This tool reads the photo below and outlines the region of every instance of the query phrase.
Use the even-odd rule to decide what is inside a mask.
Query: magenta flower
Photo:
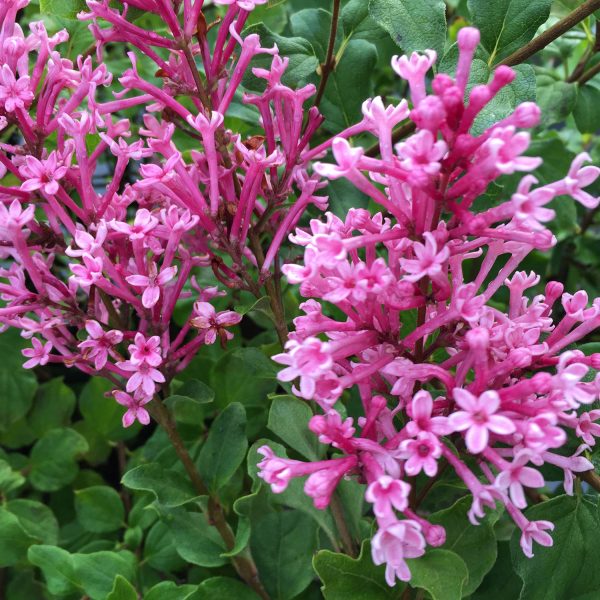
[[[147,209],[139,209],[136,213],[133,224],[129,224],[124,222],[114,220],[109,223],[112,229],[120,233],[128,236],[131,241],[144,239],[158,224],[158,219],[153,216]]]
[[[24,164],[20,168],[20,173],[26,179],[21,185],[21,189],[25,191],[35,191],[40,189],[45,193],[49,195],[55,195],[59,189],[58,181],[64,177],[68,170],[68,166],[59,164],[58,156],[56,151],[52,151],[46,160],[39,160],[31,155],[26,156]]]
[[[427,276],[435,279],[439,277],[442,272],[442,268],[449,256],[449,251],[447,247],[443,247],[438,253],[438,246],[433,234],[429,232],[424,233],[425,244],[415,242],[412,247],[416,259],[401,259],[400,263],[402,268],[409,275],[405,275],[404,280],[412,282],[416,282]]]
[[[85,322],[85,329],[89,335],[88,339],[82,342],[78,346],[87,360],[94,360],[95,369],[99,371],[103,369],[107,362],[109,353],[114,347],[122,341],[123,335],[121,331],[113,330],[105,331],[97,321],[89,320]]]
[[[412,520],[397,521],[386,527],[379,529],[372,539],[372,554],[373,562],[377,565],[386,564],[385,578],[389,586],[394,586],[397,578],[402,581],[410,581],[411,574],[405,559],[410,558],[416,558],[425,554],[425,541],[418,523]]]
[[[408,498],[410,491],[410,485],[398,479],[383,475],[377,480],[369,484],[365,494],[365,499],[374,505],[374,512],[377,517],[387,518],[393,515],[393,508],[401,512],[407,508],[408,504]]]
[[[307,399],[312,398],[315,392],[317,378],[331,369],[332,361],[328,345],[317,338],[309,337],[300,343],[295,340],[289,340],[286,344],[286,353],[276,354],[271,358],[276,362],[289,366],[278,373],[278,378],[283,381],[291,381],[300,377],[300,394]]]
[[[485,392],[478,397],[475,396],[465,389],[455,388],[453,392],[454,399],[459,407],[463,409],[450,415],[449,422],[454,431],[467,431],[465,439],[468,450],[475,454],[482,452],[488,444],[490,432],[502,435],[508,435],[515,432],[516,428],[513,422],[505,416],[495,414],[500,407],[500,398],[497,392],[492,390]]]
[[[143,396],[147,396],[152,397],[156,391],[156,384],[165,383],[165,376],[158,370],[147,363],[148,362],[135,363],[130,360],[121,362],[117,364],[122,370],[132,372],[132,375],[128,378],[126,386],[126,391],[130,393],[134,392]]]
[[[157,336],[153,336],[147,339],[145,337],[141,332],[137,332],[134,339],[134,344],[128,346],[128,350],[131,357],[130,359],[131,363],[139,365],[145,363],[152,367],[158,367],[162,362],[160,343],[160,338]]]
[[[0,104],[3,106],[6,113],[11,113],[18,109],[23,109],[29,106],[34,97],[33,91],[30,88],[30,78],[27,76],[21,76],[17,80],[8,64],[4,64],[0,70]]]
[[[122,421],[123,427],[127,428],[131,426],[136,420],[143,425],[148,425],[150,421],[150,416],[144,405],[148,403],[152,400],[151,396],[147,397],[143,396],[136,398],[125,392],[121,391],[115,391],[113,394],[117,402],[123,406],[127,407],[127,411],[123,414]]]
[[[442,455],[441,445],[436,436],[424,431],[418,432],[417,439],[411,439],[405,440],[400,444],[398,456],[406,460],[404,467],[406,473],[411,476],[415,476],[422,471],[429,477],[434,477],[437,473],[438,468],[437,461]]]
[[[170,281],[174,278],[177,272],[177,267],[175,266],[163,269],[158,273],[156,264],[153,261],[148,267],[148,275],[135,274],[126,277],[127,282],[136,287],[143,288],[142,303],[144,307],[150,309],[154,307],[160,299],[161,293],[161,289]]]
[[[251,11],[257,6],[265,4],[269,0],[214,0],[214,3],[220,5],[229,5],[236,4],[242,9],[247,11]]]
[[[511,500],[516,507],[522,509],[527,506],[523,486],[531,488],[539,488],[544,486],[544,479],[539,471],[526,466],[530,460],[530,453],[526,450],[518,453],[507,468],[501,471],[498,475],[495,483],[496,487],[502,490],[508,490]]]
[[[31,340],[32,344],[32,348],[26,348],[22,350],[22,355],[30,359],[23,364],[23,368],[30,369],[36,366],[40,365],[42,366],[47,364],[54,345],[49,341],[43,344],[38,338],[33,337]]]
[[[563,181],[566,192],[587,208],[592,209],[596,208],[600,202],[600,198],[594,197],[583,190],[597,179],[600,175],[600,168],[593,166],[582,167],[584,162],[591,162],[591,157],[585,152],[580,154],[574,159],[568,174]]]
[[[90,255],[84,254],[82,258],[83,260],[83,264],[71,264],[69,267],[73,274],[70,279],[75,283],[86,289],[97,282],[102,278],[103,268],[103,260],[100,258],[94,258]]]
[[[595,445],[595,438],[600,436],[600,424],[595,422],[600,418],[600,410],[596,409],[588,412],[583,412],[579,418],[575,432],[584,442],[590,446]]]
[[[291,479],[295,476],[293,469],[302,462],[277,457],[268,446],[262,446],[256,451],[265,458],[257,465],[259,469],[258,476],[271,486],[273,493],[282,493],[287,487]]]
[[[201,332],[204,332],[204,344],[213,344],[219,336],[223,342],[227,341],[233,338],[233,334],[225,329],[228,327],[232,327],[238,324],[242,319],[241,315],[233,311],[222,311],[217,313],[214,307],[208,302],[196,302],[194,305],[194,312],[190,324]]]
[[[406,431],[409,436],[414,437],[421,432],[425,432],[432,433],[438,436],[446,435],[452,431],[447,418],[443,416],[432,417],[434,404],[432,399],[430,393],[425,390],[419,390],[414,396],[409,406],[408,413],[412,420],[407,423],[406,427]]]

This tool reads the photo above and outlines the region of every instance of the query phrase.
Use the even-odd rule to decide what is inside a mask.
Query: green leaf
[[[65,384],[62,377],[55,378],[40,386],[35,397],[35,401],[32,409],[29,413],[27,419],[29,425],[38,438],[45,433],[51,429],[68,425],[76,405],[76,398],[72,389]]]
[[[251,550],[263,583],[273,600],[290,600],[303,591],[310,583],[314,577],[311,565],[311,557],[317,546],[317,525],[310,517],[298,511],[291,510],[283,512],[271,513],[256,522],[251,537]]]
[[[468,0],[468,6],[472,16],[473,25],[479,29],[481,34],[481,42],[490,54],[489,65],[495,64],[523,46],[532,39],[540,25],[546,22],[550,14],[551,0]]]
[[[589,85],[584,85],[579,87],[577,101],[573,114],[578,130],[582,133],[595,133],[600,127],[600,89]]]
[[[468,570],[463,560],[456,554],[447,550],[432,549],[419,558],[407,560],[411,573],[410,586],[425,589],[431,596],[432,600],[460,600],[463,593],[463,588],[468,578]]]
[[[377,62],[377,49],[372,43],[359,39],[352,39],[346,46],[342,56],[335,69],[330,75],[321,105],[321,110],[326,119],[324,126],[330,131],[337,132],[350,126],[360,120],[362,102],[372,93],[373,85],[372,78],[364,75],[373,71]]]
[[[28,547],[36,540],[29,536],[21,525],[17,516],[13,514],[4,508],[0,506],[0,568],[14,565],[26,557]]]
[[[45,544],[56,544],[58,540],[59,527],[55,516],[50,508],[40,502],[28,499],[19,498],[14,500],[9,501],[6,505],[7,510],[18,518],[20,525],[29,537],[34,538],[37,542]]]
[[[305,457],[313,461],[321,459],[323,446],[318,441],[317,436],[308,429],[308,423],[313,415],[308,403],[288,395],[274,397],[269,413],[268,428],[289,446]]]
[[[205,410],[204,405],[208,404],[214,401],[215,395],[214,391],[206,384],[196,379],[192,379],[187,381],[178,389],[176,394],[170,396],[165,400],[165,404],[170,408],[176,420],[184,424],[194,425],[198,425],[203,422],[205,415]]]
[[[35,545],[29,548],[27,555],[29,562],[41,569],[47,584],[48,590],[51,594],[60,596],[69,594],[81,589],[81,584],[75,572],[74,562],[71,554],[59,547],[47,545]]]
[[[374,566],[371,556],[369,542],[364,542],[359,557],[354,559],[344,554],[335,553],[328,550],[320,550],[313,559],[313,565],[323,584],[322,590],[325,600],[400,600],[406,588],[405,583],[399,582],[393,588],[387,585],[385,578],[385,565]]]
[[[471,597],[471,600],[506,600],[512,598],[519,598],[522,587],[522,582],[513,569],[510,556],[510,551],[508,542],[500,542],[498,545],[498,558],[491,571],[488,572],[481,585]]]
[[[76,19],[79,12],[87,10],[87,6],[85,0],[40,0],[40,9],[42,13],[65,19]]]
[[[119,575],[128,580],[134,579],[135,573],[135,557],[129,552],[118,552],[100,551],[87,554],[72,554],[75,573],[87,595],[93,600],[105,600],[113,588],[115,577]]]
[[[211,491],[216,492],[227,483],[244,460],[248,445],[246,433],[246,414],[243,406],[237,402],[228,405],[226,409],[217,417],[211,426],[207,440],[200,453],[198,466],[204,480]]]
[[[58,428],[49,431],[37,441],[31,452],[29,480],[34,487],[42,491],[55,491],[72,482],[78,474],[77,457],[88,450],[88,445],[84,437],[71,428]]]
[[[291,19],[292,30],[295,35],[308,41],[311,45],[321,63],[325,61],[328,47],[332,16],[329,11],[322,9],[306,9],[292,14]],[[339,28],[337,34],[336,46],[339,44],[340,36]]]
[[[368,2],[364,0],[350,0],[342,9],[340,18],[345,38],[363,39],[374,43],[387,38],[386,31],[379,26],[369,14],[369,9]]]
[[[188,585],[179,586],[170,581],[164,581],[152,587],[144,596],[144,600],[186,600],[192,596],[198,588],[196,586]]]
[[[75,508],[77,515],[79,521],[85,530],[96,533],[103,533],[117,530],[123,526],[125,517],[124,508],[120,497],[116,490],[107,486],[93,486],[85,489],[75,491]]]
[[[164,572],[175,572],[180,570],[185,567],[186,563],[181,557],[177,551],[177,547],[170,522],[158,521],[150,529],[145,539],[143,555],[144,559],[149,565],[158,570]]]
[[[428,519],[431,523],[441,525],[446,529],[446,541],[442,549],[452,551],[462,558],[468,570],[468,582],[464,585],[463,594],[468,595],[478,588],[487,572],[493,567],[497,557],[497,544],[493,526],[496,517],[495,513],[488,514],[484,520],[477,527],[473,527],[468,521],[467,514],[470,508],[471,500],[468,496],[459,500],[451,507],[433,514]]]
[[[22,369],[23,359],[20,351],[28,345],[19,335],[17,331],[12,329],[0,335],[0,353],[2,360],[0,367],[0,432],[5,432],[15,423],[25,416],[32,404],[37,387],[37,381],[35,375],[31,370]]]
[[[137,592],[130,582],[121,575],[117,575],[114,581],[114,584],[112,590],[105,600],[138,600]]]
[[[204,567],[218,567],[226,564],[227,559],[221,556],[225,549],[223,542],[216,529],[207,522],[206,518],[203,514],[195,512],[178,511],[170,525],[177,551],[184,560],[190,563]]]
[[[79,408],[85,420],[93,425],[95,431],[110,440],[120,440],[131,436],[136,431],[135,426],[128,429],[123,428],[122,423],[123,408],[113,398],[106,395],[115,387],[108,381],[99,377],[93,377],[84,386],[79,397]]]
[[[542,74],[537,76],[537,91],[536,89],[537,102],[542,112],[540,126],[542,128],[547,128],[554,124],[562,122],[569,116],[574,109],[577,102],[577,85],[558,80],[547,74]]]
[[[233,402],[239,402],[246,407],[264,407],[267,396],[277,388],[276,371],[275,364],[257,348],[247,347],[249,348],[238,348],[223,355],[214,366],[210,377],[212,389],[216,392],[216,403],[221,409]]]
[[[572,497],[564,495],[536,505],[525,513],[529,520],[546,520],[554,523],[556,529],[551,533],[554,546],[547,548],[534,543],[534,557],[530,559],[523,554],[519,544],[520,530],[516,530],[511,540],[511,554],[514,567],[525,584],[520,597],[529,600],[568,599],[570,600],[600,598],[600,571],[597,567],[600,560],[600,541],[597,534],[600,529],[600,517],[597,504],[581,497]]]
[[[26,482],[24,477],[19,471],[14,471],[9,463],[4,460],[0,459],[0,491],[3,494],[7,494],[21,487]]]
[[[122,477],[122,484],[131,489],[148,491],[153,493],[158,503],[166,507],[176,507],[181,506],[198,498],[197,494],[188,479],[176,471],[166,469],[158,463],[148,463],[130,470]]]
[[[227,577],[213,577],[203,581],[198,587],[191,600],[259,600],[259,596],[251,589],[240,581]]]
[[[446,38],[446,7],[443,0],[369,0],[369,11],[372,18],[389,33],[398,46],[406,53],[431,49],[436,50],[439,56],[443,54]]]

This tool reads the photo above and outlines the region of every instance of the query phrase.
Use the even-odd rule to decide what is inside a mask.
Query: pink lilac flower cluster
[[[378,528],[372,540],[373,562],[385,565],[388,585],[411,579],[406,560],[424,555],[427,546],[444,544],[445,530],[416,512],[419,489],[449,466],[473,495],[469,518],[475,524],[500,501],[521,531],[521,547],[531,557],[533,541],[549,547],[552,522],[528,520],[522,511],[527,506],[526,489],[545,486],[540,466],[551,463],[564,471],[564,490],[572,494],[574,474],[593,468],[582,453],[593,445],[600,430],[600,411],[588,409],[599,396],[600,380],[590,369],[600,367],[600,353],[589,356],[567,348],[600,326],[600,298],[590,304],[586,292],[563,293],[563,284],[551,281],[540,294],[528,299],[526,291],[539,283],[541,277],[517,269],[531,251],[551,248],[556,240],[545,224],[555,216],[548,202],[569,195],[587,208],[597,207],[600,201],[584,191],[600,174],[584,153],[576,157],[566,177],[541,187],[533,175],[525,174],[515,194],[493,207],[477,212],[474,202],[501,175],[532,172],[543,161],[525,155],[531,136],[519,130],[537,125],[540,109],[533,103],[520,104],[512,114],[475,136],[472,127],[479,114],[516,75],[510,67],[498,66],[490,83],[467,88],[473,56],[479,41],[479,31],[465,27],[458,35],[459,58],[455,77],[436,73],[427,94],[426,75],[436,60],[435,51],[392,59],[393,70],[409,83],[411,99],[389,107],[378,97],[363,103],[363,121],[329,142],[336,164],[316,163],[313,170],[328,179],[345,178],[383,209],[376,214],[352,208],[343,221],[330,213],[289,237],[304,249],[304,263],[283,266],[287,278],[306,299],[284,352],[273,359],[285,366],[278,376],[282,382],[298,381],[292,391],[301,398],[314,401],[323,411],[310,420],[309,429],[334,450],[332,459],[310,463],[276,457],[268,446],[261,447],[260,477],[281,493],[292,478],[308,476],[304,489],[319,509],[327,507],[340,480],[350,475],[367,484],[365,498],[372,505]],[[368,131],[378,137],[381,158],[371,158],[347,139],[359,131]],[[358,392],[364,413],[357,420],[347,417],[340,398],[351,388]],[[417,127],[413,136],[393,146],[392,129],[407,118]],[[580,441],[573,456],[563,455],[568,431]],[[510,299],[507,313],[494,300],[504,285]],[[323,303],[333,304],[342,318],[326,316]],[[328,148],[327,144],[306,153],[311,157]]]
[[[13,128],[11,136],[0,144],[0,258],[4,260],[0,273],[0,324],[18,328],[33,346],[24,350],[26,368],[58,362],[113,381],[116,400],[128,408],[123,420],[126,427],[136,419],[145,424],[150,419],[143,406],[189,363],[202,345],[228,341],[241,316],[233,311],[217,312],[211,301],[221,294],[215,286],[200,288],[195,277],[207,269],[216,283],[259,295],[281,244],[311,202],[325,209],[325,199],[314,194],[322,186],[317,175],[308,176],[303,155],[322,119],[316,107],[305,112],[304,103],[316,92],[312,85],[294,91],[282,83],[289,60],[279,56],[277,47],[263,48],[257,35],[240,36],[249,11],[263,1],[214,1],[228,6],[222,20],[208,26],[202,13],[203,0],[185,0],[177,10],[173,3],[144,0],[125,2],[121,11],[106,0],[88,2],[90,12],[81,14],[97,39],[98,66],[89,55],[71,62],[55,49],[69,39],[66,30],[49,37],[42,22],[31,23],[26,34],[18,23],[18,14],[28,0],[0,0],[0,129]],[[159,69],[153,82],[139,75],[136,54],[129,54],[133,65],[119,79],[122,88],[111,100],[104,89],[113,79],[102,60],[105,44],[125,41]],[[225,121],[246,72],[265,81],[265,91],[259,95],[244,94],[243,102],[254,108],[263,133],[246,140],[226,127]],[[159,15],[168,26],[169,35],[147,31],[127,20],[128,6]],[[93,183],[101,158],[113,154],[114,174],[105,189],[98,190]],[[174,327],[173,315],[179,299],[196,299],[183,328]],[[185,155],[177,146],[179,132],[197,141],[197,149]],[[143,123],[138,127],[118,115],[131,107],[138,110]],[[271,68],[250,68],[256,55],[267,55]],[[209,47],[205,31],[213,24],[218,29],[214,46]],[[299,200],[290,206],[285,204],[293,189]]]

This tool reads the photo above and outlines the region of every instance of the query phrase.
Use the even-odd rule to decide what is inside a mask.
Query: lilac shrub
[[[542,293],[530,298],[525,293],[541,281],[538,275],[517,270],[529,253],[550,249],[557,241],[545,225],[556,215],[547,204],[567,194],[589,209],[597,207],[600,200],[584,191],[600,174],[585,152],[576,157],[567,175],[541,187],[533,173],[542,159],[525,155],[531,135],[519,129],[537,126],[541,112],[534,102],[521,104],[513,113],[476,135],[472,128],[481,112],[516,75],[510,67],[498,66],[490,84],[467,86],[480,32],[468,27],[458,33],[459,60],[455,76],[437,72],[426,92],[426,75],[436,61],[435,51],[393,58],[392,67],[409,84],[412,107],[405,99],[396,106],[386,106],[379,96],[364,103],[362,122],[306,155],[314,159],[330,145],[336,163],[315,162],[314,172],[329,179],[345,178],[381,208],[376,214],[352,208],[343,219],[329,213],[289,237],[305,250],[302,264],[286,264],[282,270],[306,300],[284,351],[273,359],[285,367],[278,373],[281,382],[299,381],[292,389],[298,397],[315,402],[322,411],[311,418],[309,429],[334,452],[332,459],[309,463],[277,457],[268,446],[262,446],[259,476],[280,494],[294,477],[308,476],[303,490],[320,510],[328,506],[340,481],[347,476],[366,484],[365,500],[372,505],[378,528],[371,542],[373,563],[385,565],[388,585],[412,578],[406,560],[424,555],[427,545],[437,547],[445,542],[445,530],[417,512],[416,477],[425,486],[449,465],[473,497],[468,519],[476,525],[486,509],[501,503],[521,532],[521,548],[531,557],[533,543],[551,546],[553,524],[545,520],[531,521],[522,513],[528,502],[524,488],[541,488],[546,484],[540,469],[546,463],[564,471],[564,490],[572,495],[574,474],[594,468],[581,454],[595,444],[600,411],[588,409],[600,394],[600,376],[587,377],[600,366],[600,354],[586,355],[570,347],[600,325],[600,298],[589,304],[586,292],[564,293],[561,282],[551,281]],[[500,176],[524,173],[515,193],[491,208],[477,209],[476,201]],[[352,147],[347,138],[358,131],[368,131],[378,138],[381,159],[367,156],[361,147]],[[417,132],[394,146],[391,130],[409,117]],[[359,396],[363,414],[357,418],[347,417],[344,402],[350,390]],[[570,434],[580,445],[570,457],[560,453]],[[505,313],[494,300],[504,287],[511,299]]]
[[[90,55],[73,63],[60,55],[60,48],[69,39],[66,30],[49,37],[42,22],[34,22],[26,35],[15,18],[28,1],[0,1],[0,128],[14,127],[19,141],[0,143],[0,177],[10,176],[10,183],[0,186],[0,219],[1,257],[9,263],[0,270],[1,324],[19,328],[32,345],[23,351],[26,369],[55,362],[112,380],[117,401],[128,408],[122,423],[127,427],[136,419],[147,425],[150,416],[143,407],[184,369],[203,345],[231,340],[230,328],[240,322],[242,316],[230,310],[217,312],[212,303],[222,293],[216,286],[201,287],[196,277],[207,268],[226,289],[248,291],[261,298],[280,245],[311,203],[323,209],[327,200],[314,194],[321,186],[318,175],[308,176],[304,154],[322,118],[316,108],[305,111],[302,105],[316,92],[312,84],[294,91],[280,82],[289,64],[275,47],[263,48],[257,35],[240,36],[249,12],[258,2],[216,2],[229,5],[211,49],[201,30],[203,1],[186,2],[179,17],[169,2],[134,1],[115,9],[108,1],[89,1],[89,12],[78,16],[88,21],[97,42],[97,65]],[[267,86],[262,94],[243,94],[243,102],[254,108],[263,133],[247,139],[225,127],[224,121],[254,56],[271,56],[271,67],[251,69]],[[155,63],[161,82],[148,81],[139,74],[136,55],[129,53],[132,66],[119,77],[121,90],[108,100],[105,90],[114,80],[102,61],[105,44],[125,41]],[[144,30],[126,18],[130,7],[158,14],[168,25],[170,36]],[[108,152],[115,156],[114,174],[105,189],[96,189],[92,179],[102,156]],[[174,310],[181,299],[196,300],[182,328],[174,328]],[[187,153],[177,147],[176,129],[197,142],[197,149]],[[140,111],[143,124],[135,129],[130,121],[115,116],[133,107]],[[124,179],[128,167],[140,164],[133,183]],[[291,206],[285,203],[291,192],[299,197]],[[203,64],[204,76],[199,74],[197,59]],[[264,252],[261,244],[264,237],[270,240]]]

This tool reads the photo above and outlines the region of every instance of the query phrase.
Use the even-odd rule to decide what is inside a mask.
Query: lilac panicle
[[[600,201],[584,190],[600,173],[585,153],[578,156],[564,178],[541,187],[532,173],[543,161],[525,155],[531,136],[521,129],[537,125],[540,112],[535,103],[520,104],[512,114],[475,136],[471,127],[482,110],[516,75],[507,67],[498,67],[491,82],[465,92],[479,31],[467,27],[458,34],[459,60],[455,79],[441,72],[434,76],[427,94],[426,75],[435,60],[435,52],[393,59],[393,69],[409,83],[412,104],[385,107],[380,97],[363,104],[364,120],[317,150],[332,149],[334,163],[317,162],[313,169],[324,178],[345,178],[382,208],[377,214],[352,208],[343,220],[328,212],[325,220],[311,220],[309,229],[299,229],[289,238],[304,249],[303,263],[284,265],[283,271],[306,299],[284,352],[273,358],[284,367],[279,374],[280,381],[294,382],[293,393],[320,406],[324,416],[314,416],[310,426],[322,442],[335,448],[335,464],[318,464],[322,488],[331,493],[343,475],[367,484],[365,499],[372,504],[379,529],[372,540],[373,562],[386,565],[387,583],[411,580],[406,559],[424,555],[427,546],[443,544],[444,535],[415,512],[417,506],[408,502],[416,476],[437,477],[442,461],[451,467],[473,496],[469,517],[474,524],[500,501],[521,531],[522,550],[531,557],[533,542],[550,546],[552,525],[544,521],[530,522],[522,512],[528,503],[523,489],[545,486],[539,467],[548,462],[565,471],[565,492],[572,493],[573,474],[593,468],[582,453],[597,441],[600,411],[580,412],[600,397],[600,379],[589,381],[590,366],[600,364],[600,356],[565,349],[600,326],[600,299],[589,302],[585,291],[566,295],[560,282],[549,282],[544,292],[529,299],[526,292],[540,281],[538,276],[517,269],[531,251],[550,249],[557,241],[545,225],[555,216],[548,203],[567,194],[587,208],[597,207]],[[273,474],[282,461],[263,447],[260,476],[280,493],[282,480],[312,473],[311,463],[293,462]],[[502,174],[523,173],[517,192],[492,208],[476,210],[475,200]],[[343,419],[337,409],[345,391],[355,388],[364,412],[358,419]],[[348,141],[351,135],[367,130],[378,138],[381,158],[371,158]],[[409,115],[417,132],[392,147],[392,127]],[[580,438],[582,446],[573,457],[560,455],[569,431]],[[508,313],[500,311],[493,299],[504,285],[510,296]],[[325,316],[325,304],[334,304],[342,318]]]

